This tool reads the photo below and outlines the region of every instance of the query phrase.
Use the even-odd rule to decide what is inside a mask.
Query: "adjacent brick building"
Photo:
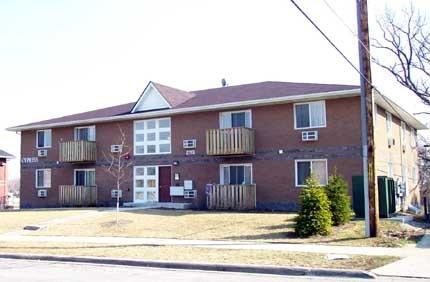
[[[207,184],[229,187],[237,186],[250,187],[256,191],[255,199],[257,208],[275,210],[291,210],[297,208],[297,197],[306,177],[313,173],[323,185],[336,169],[352,186],[352,177],[362,175],[360,128],[360,91],[358,86],[277,82],[266,82],[196,91],[184,91],[150,82],[137,102],[9,128],[21,132],[21,208],[54,207],[67,204],[64,200],[78,191],[96,205],[113,205],[117,180],[107,170],[109,156],[119,156],[120,145],[123,140],[122,161],[128,164],[121,188],[121,198],[124,203],[167,202],[188,203],[197,208],[206,208]],[[424,125],[392,101],[376,92],[376,139],[378,175],[391,175],[409,188],[403,200],[404,205],[420,203],[419,194],[415,192],[417,169],[416,130],[425,129]],[[392,116],[388,131],[386,116]]]
[[[7,197],[8,191],[8,181],[7,183],[8,177],[7,164],[7,160],[10,159],[14,158],[14,156],[0,149],[0,209],[3,208],[6,204]]]

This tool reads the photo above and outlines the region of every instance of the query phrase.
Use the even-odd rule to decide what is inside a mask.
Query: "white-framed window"
[[[417,145],[417,133],[415,129],[411,127],[410,133],[411,132],[410,144],[412,147],[416,147]]]
[[[391,113],[387,111],[386,114],[386,122],[387,136],[389,139],[393,137],[392,126],[392,115]]]
[[[294,104],[294,117],[295,129],[300,129],[319,128],[326,127],[326,114],[325,101],[314,101],[316,102],[298,103]]]
[[[137,155],[169,154],[171,153],[171,118],[163,118],[159,119],[140,120],[134,122],[134,154]]]
[[[92,126],[87,126],[79,127],[75,127],[74,132],[74,137],[75,141],[85,140],[86,141],[96,141],[96,129],[94,125]]]
[[[402,182],[404,183],[405,187],[405,193],[409,192],[408,191],[408,169],[406,165],[402,165]]]
[[[52,130],[50,129],[46,129],[42,130],[38,130],[36,133],[36,148],[51,148],[52,136]]]
[[[239,111],[221,112],[220,115],[220,127],[221,129],[226,128],[234,128],[241,127],[252,128],[252,114],[251,110],[241,110]]]
[[[158,191],[159,191],[159,166],[134,166],[134,202],[157,202],[159,199]]]
[[[36,188],[50,188],[51,186],[51,169],[37,169],[35,172],[35,184]]]
[[[312,175],[319,181],[320,185],[327,185],[328,174],[327,169],[327,159],[304,159],[300,160],[295,160],[295,186],[300,187],[306,186],[305,182],[308,177]]]
[[[393,165],[391,161],[390,160],[387,164],[387,176],[392,178],[393,176]]]
[[[74,172],[74,185],[77,186],[89,186],[87,187],[95,186],[95,169],[75,169]]]
[[[251,162],[246,164],[220,164],[220,184],[225,185],[232,185],[249,184],[253,184],[252,167]]]
[[[406,123],[402,121],[401,122],[401,144],[404,145],[407,143],[407,132],[408,132]]]

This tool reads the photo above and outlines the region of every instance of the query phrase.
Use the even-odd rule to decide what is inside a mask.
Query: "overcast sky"
[[[10,179],[19,177],[20,135],[2,130],[8,127],[127,102],[135,101],[150,80],[186,90],[192,90],[219,87],[223,77],[232,85],[270,80],[279,81],[354,84],[359,85],[359,76],[334,50],[294,7],[288,0],[242,1],[221,0],[213,1],[193,0],[171,1],[158,0],[144,1],[119,0],[115,1],[99,0],[39,1],[1,0],[0,5],[0,105],[2,114],[0,120],[0,147],[18,157],[11,162]],[[354,63],[358,65],[357,40],[321,0],[296,0]],[[412,112],[427,109],[408,92],[400,88],[390,76],[375,66],[372,70],[374,84],[384,93]],[[404,0],[368,0],[371,37],[379,36],[375,23],[387,7],[398,11],[409,2]],[[355,0],[326,0],[352,29],[356,30]],[[430,10],[430,0],[411,1],[424,13]]]

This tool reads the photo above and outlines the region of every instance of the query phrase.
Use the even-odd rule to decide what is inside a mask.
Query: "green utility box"
[[[364,218],[365,216],[365,209],[363,180],[363,176],[353,176],[352,179],[352,194],[353,210],[357,218]]]
[[[394,181],[392,178],[384,176],[378,176],[378,184],[379,206],[379,216],[382,218],[387,218],[392,214],[395,212],[396,205],[395,200],[395,186]]]
[[[395,198],[395,183],[393,179],[389,177],[383,176],[378,176],[378,187],[379,209],[380,218],[388,218],[390,214],[395,213],[396,209]],[[365,214],[364,190],[363,183],[363,176],[352,176],[352,195],[353,209],[355,214],[357,218],[364,218]]]

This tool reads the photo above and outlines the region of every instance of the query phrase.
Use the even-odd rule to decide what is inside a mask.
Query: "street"
[[[155,282],[160,281],[173,281],[177,282],[186,281],[222,282],[252,281],[268,281],[272,282],[283,281],[360,281],[360,279],[347,279],[320,277],[300,277],[238,273],[197,271],[162,269],[120,266],[88,264],[66,263],[40,261],[0,259],[0,281],[20,281],[24,282],[28,281],[35,282],[41,281],[46,282],[71,281],[75,282],[84,281],[91,281],[95,282],[100,281],[106,282],[113,281],[150,281]],[[384,277],[376,279],[379,281],[429,281],[422,279],[411,279]],[[363,281],[369,281],[364,278]]]

